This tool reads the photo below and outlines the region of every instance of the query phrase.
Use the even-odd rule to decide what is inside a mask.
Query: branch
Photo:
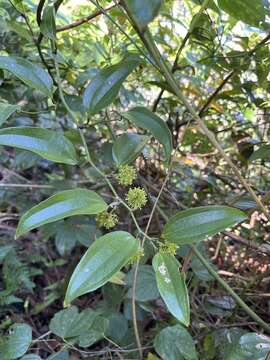
[[[213,92],[202,107],[199,112],[199,116],[201,117],[205,114],[204,113],[209,107],[213,101],[224,87],[229,81],[237,72],[237,70],[232,70],[224,79],[214,92]]]
[[[172,67],[172,73],[173,73],[177,70],[178,66],[179,56],[180,58],[181,53],[185,46],[188,41],[191,34],[191,33],[192,32],[188,31],[181,44],[181,46],[180,46],[174,61],[174,63]],[[159,94],[153,105],[152,111],[155,112],[156,112],[158,105],[162,98],[163,94],[165,90],[163,89],[162,89]]]
[[[185,36],[175,58],[174,63],[172,67],[172,73],[174,73],[178,68],[178,63],[180,56],[190,37],[200,18],[200,17],[206,9],[209,2],[209,0],[205,0],[201,6],[199,12],[195,15],[194,20],[192,25]],[[163,94],[165,90],[162,89],[159,94],[153,105],[153,112],[157,111],[157,107],[162,98]]]
[[[259,325],[268,333],[270,333],[270,325],[268,324],[263,320],[244,302],[234,291],[227,283],[227,282],[223,280],[208,262],[201,254],[196,247],[197,246],[191,245],[192,250],[200,261],[205,267],[208,271],[215,279],[232,297],[239,306]]]
[[[231,238],[231,239],[236,241],[248,247],[258,251],[269,256],[270,256],[269,252],[268,250],[263,248],[263,246],[261,246],[254,244],[250,241],[229,231],[223,231],[223,234]]]
[[[229,81],[229,80],[239,72],[239,70],[240,69],[236,68],[230,72],[224,79],[214,92],[212,93],[203,106],[199,112],[199,116],[201,117],[205,114],[204,113],[209,107],[213,101],[224,87]],[[260,41],[255,47],[248,52],[248,56],[250,57],[255,54],[257,50],[267,43],[270,38],[270,32],[265,38]]]
[[[61,27],[57,27],[56,31],[59,32],[61,32],[75,28],[83,24],[88,22],[93,19],[103,14],[103,11],[99,10],[101,11],[97,11],[94,13],[77,21],[67,25]],[[116,7],[119,4],[114,4],[104,9],[105,13],[106,12]]]
[[[38,5],[37,8],[36,16],[36,20],[39,26],[40,26],[42,18],[42,12],[45,2],[45,0],[40,0]]]

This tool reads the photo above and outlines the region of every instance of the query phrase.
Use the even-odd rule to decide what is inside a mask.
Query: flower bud
[[[133,166],[127,165],[121,165],[118,170],[118,172],[115,176],[115,177],[120,185],[127,186],[133,185],[132,184],[136,177],[136,170]]]
[[[136,187],[130,189],[127,194],[126,197],[127,202],[131,209],[136,210],[136,209],[140,209],[146,204],[147,200],[147,196],[145,190],[142,188]]]
[[[96,216],[96,220],[99,227],[103,227],[107,229],[110,229],[114,227],[118,222],[118,216],[113,212],[109,212],[105,211],[103,212],[102,212]]]

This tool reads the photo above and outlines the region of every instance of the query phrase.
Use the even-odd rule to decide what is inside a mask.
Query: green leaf
[[[246,214],[240,210],[226,206],[210,205],[212,206],[206,206],[194,208],[182,211],[179,212],[168,221],[163,230],[163,236],[167,241],[183,245],[184,244],[188,244],[202,240],[208,236],[212,236],[247,219]]]
[[[45,70],[38,66],[25,59],[17,57],[0,56],[0,68],[8,71],[18,78],[27,85],[41,92],[46,96],[51,97],[53,90],[53,83],[51,78]]]
[[[235,1],[227,0],[218,0],[218,4],[221,9],[226,12],[237,20],[240,20],[252,26],[259,26],[261,22],[265,21],[265,12],[263,2],[262,0],[233,0]]]
[[[46,360],[68,360],[70,359],[68,351],[59,351],[59,352],[51,354]]]
[[[148,109],[144,107],[136,107],[122,114],[122,116],[132,122],[136,126],[144,129],[150,131],[153,136],[163,145],[165,151],[166,159],[169,160],[172,150],[172,140],[171,133],[166,123],[159,117]]]
[[[3,102],[0,101],[0,126],[15,112],[21,109],[22,108],[18,105],[14,105]]]
[[[188,326],[190,321],[190,312],[188,292],[186,287],[185,280],[185,275],[179,272],[180,264],[175,257],[169,254],[161,253],[157,253],[153,259],[153,267],[155,271],[156,275],[157,285],[161,296],[168,308],[168,309],[173,316],[186,326]]]
[[[139,247],[139,241],[126,232],[120,231],[115,232],[112,232],[101,237],[92,244],[86,252],[75,269],[70,280],[66,294],[65,300],[65,304],[69,304],[73,300],[82,295],[95,290],[103,285],[111,279],[113,275],[119,271],[130,259],[137,251]]]
[[[63,135],[52,130],[30,127],[13,127],[9,128],[0,129],[0,145],[4,145],[21,149],[30,151],[35,153],[42,157],[54,162],[72,165],[77,164],[76,152],[72,143]]]
[[[251,155],[249,159],[250,161],[254,161],[259,159],[263,160],[266,159],[270,159],[270,145],[263,145]]]
[[[60,192],[43,201],[26,212],[20,219],[16,232],[16,238],[26,233],[31,230],[43,225],[75,215],[88,215],[97,214],[103,211],[107,208],[107,205],[101,197],[93,191],[85,189],[73,189]]]
[[[113,313],[108,317],[109,325],[108,323],[108,328],[106,330],[106,336],[118,344],[122,344],[121,343],[125,337],[128,331],[128,322],[124,315],[116,312],[117,313]]]
[[[108,327],[108,319],[103,316],[97,316],[93,323],[92,323],[91,327],[88,331],[83,333],[79,338],[79,346],[82,347],[89,347],[104,338],[104,334],[106,330]]]
[[[22,356],[24,357],[19,360],[43,360],[37,355],[33,354],[29,354],[24,356]]]
[[[143,302],[155,300],[159,298],[159,292],[157,286],[155,274],[152,267],[149,265],[141,265],[138,271],[136,290],[136,295],[135,297],[137,301]],[[127,275],[125,279],[126,284],[130,287],[127,294],[127,298],[132,299],[132,289],[134,277],[134,272],[132,269]]]
[[[24,13],[26,9],[25,8],[24,3],[23,5],[23,0],[14,0],[13,3],[13,4],[18,12]]]
[[[13,248],[13,245],[1,245],[0,248],[0,264],[2,263],[5,258]]]
[[[31,34],[26,26],[21,22],[16,22],[13,20],[9,20],[11,21],[7,21],[4,23],[5,29],[8,32],[13,32],[17,34],[20,38],[25,39],[30,42],[32,39]]]
[[[238,344],[240,339],[246,332],[243,328],[231,327],[227,328],[215,330],[207,336],[207,337],[204,341],[204,346],[206,351],[211,352],[213,356],[216,354],[222,354],[222,360],[224,360],[228,357]],[[212,356],[211,359],[215,359]]]
[[[122,84],[128,76],[138,65],[142,60],[137,56],[130,55],[125,59],[119,63],[110,67],[105,68],[99,71],[97,75],[95,76],[87,87],[84,93],[83,98],[83,104],[85,108],[90,114],[94,114],[100,111],[109,105],[114,101],[117,96]]]
[[[136,23],[140,29],[143,29],[157,16],[161,6],[162,2],[162,0],[124,0],[124,1]]]
[[[209,8],[217,12],[219,12],[219,10],[216,4],[215,5],[215,0],[209,0],[208,5],[207,3],[207,8]],[[202,5],[201,0],[190,0],[194,3],[200,6]]]
[[[9,332],[10,334],[6,337],[1,337],[0,346],[0,360],[11,360],[16,359],[24,355],[29,347],[32,341],[32,330],[30,326],[25,324],[15,324],[10,327]]]
[[[255,333],[248,333],[241,336],[238,344],[232,344],[224,360],[265,360],[270,351],[270,338],[266,336]]]
[[[96,312],[91,309],[86,309],[79,313],[78,308],[72,305],[70,308],[62,310],[56,313],[50,322],[49,329],[56,335],[63,339],[70,339],[79,337],[90,329],[94,321],[98,315]]]
[[[213,277],[201,262],[196,256],[193,256],[191,260],[190,266],[192,270],[192,271],[199,281],[209,282],[214,280],[214,278]],[[206,244],[202,241],[195,245],[200,252],[206,259],[208,262],[210,267],[214,268],[214,266],[209,258],[208,252],[206,250]],[[190,249],[188,246],[186,255],[189,251]]]
[[[135,133],[125,133],[117,138],[113,146],[112,153],[113,151],[113,158],[117,165],[118,166],[131,163],[138,157],[149,140],[149,136],[139,135]]]
[[[55,245],[57,250],[62,257],[66,254],[70,253],[75,246],[76,244],[76,234],[78,230],[74,225],[67,222],[63,222],[65,223],[58,224],[57,229],[55,236]]]
[[[174,325],[176,326],[167,327],[162,330],[156,337],[154,341],[154,347],[156,351],[163,359],[170,360],[197,360],[198,358],[192,337],[185,328],[180,325]]]
[[[45,8],[43,12],[42,20],[40,26],[40,30],[43,35],[52,40],[55,40],[56,38],[56,34],[55,15],[55,8],[53,3],[49,3]]]

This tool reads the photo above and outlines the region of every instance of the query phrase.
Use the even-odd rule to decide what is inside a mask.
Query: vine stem
[[[83,146],[85,150],[87,159],[90,164],[104,179],[111,190],[116,199],[128,210],[139,233],[143,235],[143,239],[149,238],[147,234],[142,231],[140,227],[132,210],[118,195],[116,191],[110,181],[104,173],[96,166],[91,157],[86,141],[83,131],[80,127],[79,131]],[[76,115],[74,113],[70,108],[65,100],[61,84],[61,80],[59,68],[58,63],[56,57],[56,48],[55,43],[52,43],[52,46],[54,58],[54,62],[56,73],[56,79],[58,86],[59,94],[62,102],[68,112],[76,124],[78,124],[78,120]],[[142,359],[142,349],[138,329],[136,325],[134,328],[136,340],[138,344],[139,352]],[[135,269],[134,277],[136,273],[137,279],[138,265]],[[135,318],[136,316],[136,308],[135,310]]]
[[[168,168],[167,173],[159,192],[154,203],[146,226],[145,233],[147,236],[153,217],[155,212],[158,206],[158,203],[170,177],[173,163],[177,152],[180,145],[184,137],[186,131],[189,125],[189,122],[182,134],[181,139],[179,139],[179,144],[174,150],[171,157]],[[139,267],[140,263],[140,259],[139,258],[135,264],[133,283],[132,286],[132,317],[135,335],[137,344],[141,358],[143,358],[142,347],[138,329],[137,321],[136,308],[136,290],[138,274]],[[144,236],[141,243],[141,246],[143,249],[146,237]]]
[[[96,8],[100,10],[103,14],[105,16],[118,28],[121,33],[125,35],[125,36],[141,54],[150,64],[158,70],[159,70],[155,63],[156,62],[153,62],[151,58],[150,59],[146,53],[142,50],[128,33],[113,19],[111,15],[106,12],[105,9],[100,6],[97,2],[93,0],[89,0],[92,4],[96,6]],[[116,4],[116,6],[120,5],[114,0]]]
[[[194,245],[190,245],[190,248],[195,255],[213,277],[218,283],[220,285],[230,294],[235,301],[249,316],[269,334],[270,334],[270,325],[268,324],[255,313],[239,296],[219,275],[200,252]],[[157,209],[162,218],[166,221],[168,221],[169,220],[168,216],[164,213],[164,211],[157,206]]]
[[[243,177],[241,173],[237,167],[227,154],[216,138],[213,132],[210,131],[206,125],[203,120],[192,106],[187,99],[182,93],[173,74],[164,60],[159,50],[156,45],[148,28],[143,32],[139,29],[134,18],[130,12],[124,0],[123,0],[122,4],[136,31],[150,54],[154,60],[160,71],[165,78],[167,82],[171,87],[180,101],[186,108],[190,114],[197,123],[200,128],[220,154],[222,158],[226,161],[242,185],[252,197],[256,203],[259,209],[264,213],[266,217],[270,220],[270,216],[268,211],[259,197],[258,197],[253,189]]]
[[[56,30],[56,32],[62,32],[64,31],[73,29],[79,26],[89,22],[102,14],[104,13],[100,10],[96,12],[76,21],[72,23],[61,27],[57,27]],[[116,7],[117,5],[118,4],[114,4],[110,5],[106,8],[103,10],[106,11],[106,12]]]
[[[270,334],[270,325],[268,324],[263,320],[244,302],[227,283],[227,282],[223,280],[211,266],[196,247],[197,246],[191,245],[191,248],[194,253],[200,261],[208,271],[215,279],[232,297],[245,312],[259,325],[268,333]]]
[[[270,218],[269,213],[264,205],[253,189],[243,177],[237,167],[226,153],[221,145],[220,145],[215,136],[207,127],[202,119],[179,89],[177,82],[172,72],[169,68],[156,45],[148,28],[143,33],[138,27],[124,0],[123,0],[122,4],[135,30],[136,31],[161,72],[170,86],[171,86],[179,100],[181,101],[197,123],[200,128],[230,167],[239,181],[250,194],[260,209],[269,220]],[[208,263],[206,259],[202,255],[196,248],[192,247],[192,250],[202,263],[218,282],[223,287],[227,290],[238,304],[240,306],[260,325],[268,332],[270,333],[270,326],[261,319],[234,291],[217,273]],[[141,344],[138,332],[136,333],[137,328],[136,311],[134,304],[133,305],[133,320],[137,343],[139,348],[141,348]],[[203,5],[206,9],[209,0],[205,0]],[[135,269],[138,274],[139,263]],[[133,295],[136,295],[136,285],[134,285],[135,290]],[[154,207],[158,207],[158,203],[155,203]],[[142,353],[140,350],[140,355],[142,359]],[[165,213],[164,216],[168,219]]]
[[[243,186],[252,197],[260,209],[270,221],[270,216],[268,211],[260,199],[252,188],[248,183],[243,177],[241,173],[237,167],[227,154],[216,138],[213,132],[210,131],[202,119],[193,108],[185,97],[180,90],[177,83],[175,79],[161,55],[148,29],[144,37],[148,48],[151,54],[156,61],[162,71],[164,76],[171,87],[172,87],[180,101],[182,102],[192,116],[197,122],[199,126],[203,132],[208,138],[213,145],[219,152],[222,157],[228,164],[233,171],[235,175]]]
[[[111,182],[108,178],[96,165],[92,159],[82,128],[79,127],[79,120],[74,112],[70,108],[65,99],[62,88],[61,83],[61,79],[59,67],[56,56],[56,45],[54,41],[52,41],[51,44],[55,70],[56,72],[56,80],[58,87],[59,95],[62,102],[67,111],[70,115],[74,122],[78,127],[82,143],[85,150],[87,160],[89,163],[95,170],[105,181],[108,186],[112,192],[117,201],[121,204],[128,210],[135,225],[140,235],[145,237],[150,240],[152,239],[141,229],[133,212],[133,211],[126,203],[118,194]]]

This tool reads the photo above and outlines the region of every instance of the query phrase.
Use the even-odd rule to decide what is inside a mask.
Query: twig
[[[242,176],[236,165],[234,164],[220,145],[214,135],[207,127],[190,104],[182,94],[178,87],[178,86],[163,60],[149,32],[147,32],[146,37],[143,38],[146,43],[148,47],[150,52],[156,60],[159,65],[164,73],[165,77],[176,93],[178,97],[186,107],[191,114],[197,122],[200,127],[207,136],[212,143],[218,150],[222,156],[230,166],[240,182],[246,189],[251,195],[256,202],[258,206],[268,219],[270,218],[267,210],[261,201],[257,196],[251,187]],[[263,321],[256,313],[251,310],[223,279],[219,277],[215,270],[214,271],[207,261],[196,248],[192,246],[193,251],[202,263],[213,276],[234,298],[241,307],[260,325],[270,334],[270,326]]]
[[[90,15],[79,20],[70,24],[61,27],[57,27],[56,30],[57,32],[61,32],[65,31],[70,30],[88,22],[99,16],[103,14],[103,11],[99,10]],[[117,5],[118,4],[113,4],[108,7],[103,9],[106,12],[116,7]]]
[[[175,148],[171,157],[166,176],[161,187],[161,188],[153,205],[145,231],[146,236],[147,235],[153,218],[155,212],[158,206],[158,203],[170,177],[175,156],[176,156],[180,144],[181,144],[188,126],[187,126],[182,134],[181,139],[179,139],[179,143],[177,147]],[[137,322],[136,309],[136,289],[138,273],[140,262],[139,258],[135,265],[132,290],[132,313],[133,325],[137,344],[138,348],[141,349],[142,347],[138,330]],[[141,243],[141,246],[143,249],[146,237],[144,236]],[[140,357],[143,358],[143,354],[141,350],[140,351]]]
[[[36,18],[36,20],[39,26],[40,26],[42,17],[42,11],[46,0],[40,0],[37,7]]]
[[[237,72],[236,70],[232,70],[224,79],[214,92],[213,92],[202,107],[199,112],[199,116],[202,117],[213,101],[224,87],[229,81],[236,73]]]
[[[218,257],[220,251],[221,245],[223,241],[223,236],[221,235],[218,240],[217,246],[216,247],[214,256],[210,259],[213,261],[215,261]]]
[[[224,79],[214,92],[212,93],[203,106],[199,112],[199,116],[202,117],[213,101],[229,81],[230,79],[236,75],[239,71],[239,70],[240,69],[236,68],[230,72]],[[256,46],[247,53],[247,55],[251,57],[259,48],[267,43],[270,38],[270,32],[266,37],[259,42]]]
[[[0,188],[26,188],[35,189],[33,188],[40,189],[51,189],[56,188],[52,185],[34,184],[28,184],[30,183],[25,184],[21,184],[7,183],[0,183]]]
[[[186,98],[180,90],[176,81],[160,53],[148,29],[144,34],[140,34],[142,39],[161,70],[168,83],[172,88],[179,99],[184,105],[195,120],[200,128],[220,154],[221,156],[227,163],[233,171],[238,180],[242,185],[250,194],[256,203],[259,209],[264,213],[266,217],[270,220],[270,216],[268,211],[260,199],[252,188],[243,177],[241,173],[238,168],[226,153],[215,136],[213,132],[209,130],[207,126],[202,119],[193,108]]]
[[[139,234],[151,240],[146,233],[144,233],[140,227],[132,210],[122,198],[118,194],[111,182],[106,174],[101,171],[96,165],[92,159],[87,144],[82,128],[79,127],[79,132],[83,146],[85,150],[87,160],[89,163],[102,178],[103,178],[113,194],[116,200],[127,209],[137,229]],[[66,102],[62,88],[60,72],[59,67],[57,60],[56,53],[57,55],[57,49],[56,44],[53,40],[51,43],[52,47],[52,51],[53,57],[56,73],[56,79],[60,98],[64,106],[69,114],[73,120],[75,125],[79,126],[80,121],[75,113],[74,113]]]
[[[237,235],[232,232],[228,231],[223,231],[223,234],[238,242],[239,242],[244,245],[265,254],[266,255],[270,256],[270,255],[269,251],[263,249],[263,246],[261,246],[254,244],[250,241],[245,239],[242,237]]]
[[[244,309],[247,314],[259,325],[268,333],[270,333],[270,325],[268,324],[263,320],[245,303],[234,291],[217,273],[210,265],[208,262],[201,254],[195,246],[191,245],[192,248],[195,254],[204,266],[208,271],[223,288],[229,293],[242,309]]]
[[[176,72],[178,68],[178,62],[181,54],[188,41],[202,14],[207,7],[209,0],[205,0],[201,6],[199,11],[195,16],[192,25],[186,34],[180,46],[173,64],[172,69],[172,73]],[[157,109],[157,107],[162,98],[163,94],[165,90],[163,89],[162,89],[159,94],[153,105],[152,109],[154,113]]]

